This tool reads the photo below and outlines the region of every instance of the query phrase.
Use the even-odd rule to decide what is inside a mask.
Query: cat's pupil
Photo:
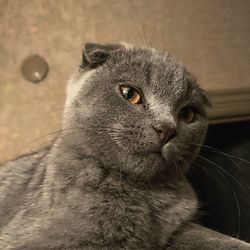
[[[134,95],[134,90],[132,88],[128,88],[126,91],[126,95],[125,93],[126,96],[127,101],[128,100],[132,98]]]

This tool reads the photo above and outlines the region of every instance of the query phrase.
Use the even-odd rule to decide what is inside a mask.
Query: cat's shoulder
[[[49,150],[50,146],[47,146],[42,148],[38,151],[23,155],[13,160],[7,162],[1,165],[0,166],[0,208],[3,201],[8,197],[18,196],[18,194],[22,193],[26,186],[28,185],[36,171],[38,166]]]
[[[39,178],[43,169],[44,169],[42,165],[40,169],[40,163],[46,155],[49,150],[49,147],[44,147],[38,151],[23,155],[13,160],[9,161],[5,163],[0,166],[0,217],[1,219],[0,224],[0,228],[7,224],[15,214],[17,214],[24,205],[26,201],[27,197],[27,189],[36,173],[38,173]]]
[[[8,161],[0,165],[0,180],[2,180],[7,179],[7,178],[12,176],[13,177],[17,175],[25,175],[38,164],[41,160],[48,152],[51,146],[46,146],[36,151],[26,154],[20,156],[13,160]],[[0,182],[0,187],[2,183],[3,182]]]

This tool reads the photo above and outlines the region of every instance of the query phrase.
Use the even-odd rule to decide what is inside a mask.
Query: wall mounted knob
[[[29,81],[33,83],[38,83],[44,79],[47,76],[49,69],[48,63],[42,57],[38,55],[31,55],[24,59],[24,60],[21,66],[21,71],[24,78]]]

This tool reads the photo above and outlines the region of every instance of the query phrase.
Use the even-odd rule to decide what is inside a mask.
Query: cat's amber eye
[[[194,122],[195,119],[197,114],[197,110],[193,107],[191,106],[187,106],[183,108],[182,108],[179,114],[179,116],[180,120],[181,120],[187,123],[191,123]]]
[[[121,85],[123,86],[120,86],[120,89],[121,93],[125,100],[126,100],[132,104],[138,104],[142,103],[142,97],[140,93],[134,88],[130,86],[125,85]]]

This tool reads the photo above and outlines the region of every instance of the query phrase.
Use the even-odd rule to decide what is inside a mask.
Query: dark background
[[[200,201],[201,209],[200,217],[202,222],[207,226],[218,231],[246,240],[250,242],[250,154],[250,122],[235,123],[222,125],[214,125],[209,127],[208,134],[204,144],[224,152],[216,152],[209,148],[204,147],[200,154],[206,160],[198,158],[192,167],[189,174],[189,178],[197,193]]]

